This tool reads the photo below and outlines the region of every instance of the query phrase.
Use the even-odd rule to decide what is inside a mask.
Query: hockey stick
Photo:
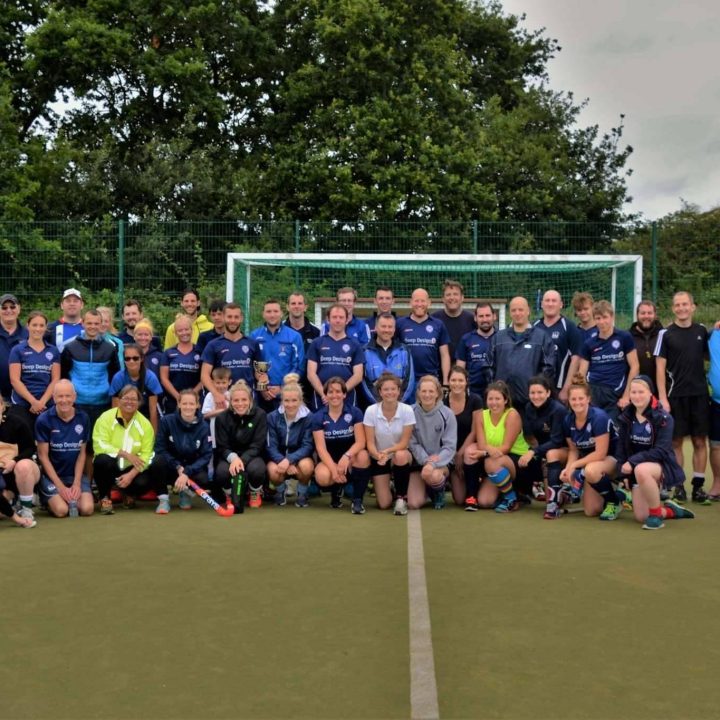
[[[195,482],[191,479],[188,479],[188,486],[218,514],[223,517],[231,517],[234,513],[234,509],[221,506],[202,488]]]

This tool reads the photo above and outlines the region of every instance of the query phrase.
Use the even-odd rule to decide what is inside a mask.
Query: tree
[[[518,18],[503,15],[499,5],[449,0],[404,1],[280,0],[269,22],[279,51],[268,90],[271,113],[266,119],[266,148],[255,156],[259,160],[255,205],[283,217],[363,219],[453,219],[465,217],[535,219],[618,220],[626,195],[623,169],[631,148],[618,149],[621,126],[598,140],[598,128],[574,128],[579,110],[570,97],[543,88],[546,62],[558,48],[555,42],[518,28]]]

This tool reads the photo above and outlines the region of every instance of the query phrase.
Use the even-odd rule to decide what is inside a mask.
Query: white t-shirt
[[[207,393],[204,399],[201,411],[203,416],[207,413],[214,411],[216,408],[214,397],[212,393]],[[215,425],[216,416],[213,416],[209,421],[213,450],[216,448]],[[225,394],[226,400],[229,400],[230,391],[226,391]]]
[[[395,414],[389,422],[382,412],[381,403],[377,403],[368,407],[364,414],[363,425],[374,428],[376,448],[380,451],[397,443],[401,438],[404,428],[408,426],[414,426],[416,422],[412,407],[403,403],[398,403]]]

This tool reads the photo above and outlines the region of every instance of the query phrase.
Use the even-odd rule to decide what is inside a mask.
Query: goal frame
[[[251,299],[252,277],[251,269],[253,265],[264,266],[272,265],[272,261],[293,262],[323,263],[384,262],[391,265],[395,260],[419,264],[426,263],[430,266],[440,263],[489,264],[533,264],[541,269],[543,265],[560,264],[590,265],[602,262],[611,272],[611,303],[615,308],[617,291],[617,269],[630,264],[634,264],[633,285],[633,310],[642,299],[643,256],[639,254],[409,254],[393,255],[374,253],[313,253],[291,252],[229,252],[227,258],[226,287],[226,301],[234,301],[233,294],[237,264],[245,265],[246,281],[246,296],[241,300],[245,311],[249,310]],[[502,307],[499,319],[501,328],[505,326],[505,308]],[[478,275],[483,276],[483,272],[479,270]]]

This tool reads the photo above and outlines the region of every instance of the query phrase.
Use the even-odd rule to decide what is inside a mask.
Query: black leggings
[[[93,463],[94,471],[94,477],[100,499],[109,498],[111,489],[115,486],[115,480],[122,475],[128,473],[133,467],[120,468],[118,464],[117,459],[105,454],[95,455]],[[167,486],[164,473],[157,462],[153,461],[149,467],[135,477],[128,487],[124,489],[125,493],[134,496],[139,496],[152,489],[158,494],[167,494]]]
[[[257,457],[249,461],[245,466],[246,486],[253,489],[258,490],[264,487],[266,480],[266,464],[261,458]],[[224,460],[219,460],[216,465],[215,470],[214,485],[221,487],[230,488],[230,478],[229,463]]]

